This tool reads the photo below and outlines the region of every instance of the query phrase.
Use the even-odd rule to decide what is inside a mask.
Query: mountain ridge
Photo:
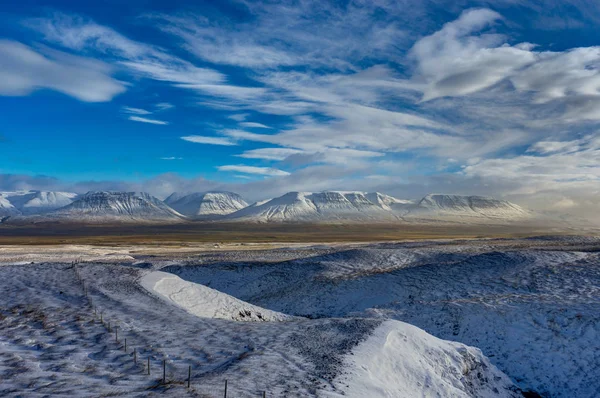
[[[221,191],[209,191],[207,192],[200,192],[187,194],[183,195],[176,192],[167,197],[164,201],[165,203],[183,215],[194,218],[214,218],[232,213],[248,206],[248,203],[239,195],[233,192]]]

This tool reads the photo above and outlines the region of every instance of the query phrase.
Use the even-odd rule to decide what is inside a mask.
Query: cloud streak
[[[151,119],[143,117],[137,116],[129,116],[128,119],[129,120],[143,123],[159,125],[168,125],[169,123],[165,121],[155,119]]]
[[[191,136],[184,136],[180,137],[182,140],[194,143],[201,144],[213,145],[228,146],[233,146],[238,144],[226,137],[215,137],[205,136],[193,135]]]
[[[218,166],[218,170],[223,171],[229,171],[267,176],[286,176],[291,174],[285,171],[273,168],[267,167],[261,167],[242,165],[225,165],[221,166]]]

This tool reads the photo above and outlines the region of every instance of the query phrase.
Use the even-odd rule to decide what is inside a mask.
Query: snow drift
[[[492,365],[479,349],[454,342],[439,339],[412,325],[402,322],[389,320],[381,324],[367,340],[358,345],[345,360],[345,376],[339,377],[335,382],[343,392],[344,397],[407,397],[523,397],[518,389],[505,374]],[[327,392],[326,396],[342,396]]]
[[[293,319],[293,317],[277,312],[268,310],[245,302],[200,284],[186,281],[170,273],[157,271],[144,275],[139,282],[144,288],[166,301],[171,303],[199,317],[228,319],[239,321],[281,321]]]

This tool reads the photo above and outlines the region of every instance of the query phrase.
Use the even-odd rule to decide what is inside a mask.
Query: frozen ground
[[[0,396],[222,396],[226,379],[230,397],[277,396],[372,397],[451,396],[458,397],[521,396],[516,387],[536,391],[544,396],[600,396],[600,241],[593,238],[547,238],[522,240],[488,240],[464,242],[418,242],[398,244],[307,246],[205,251],[126,248],[55,247],[51,248],[0,248],[0,292]],[[167,384],[161,384],[163,358],[167,364]],[[192,365],[192,386],[186,390],[187,368]],[[151,359],[151,376],[146,375],[146,359]],[[103,325],[92,309],[102,310]],[[114,325],[118,328],[119,342],[115,341]],[[138,365],[132,361],[135,347]],[[73,267],[74,259],[84,262]]]
[[[518,240],[497,240],[443,244],[430,243],[384,244],[343,250],[302,259],[273,263],[215,260],[199,265],[170,266],[162,270],[174,273],[185,279],[200,283],[265,308],[293,315],[321,318],[354,316],[401,320],[415,325],[440,338],[457,341],[480,348],[486,356],[523,389],[535,391],[545,396],[570,397],[574,396],[591,397],[600,395],[600,241],[595,238],[568,237]]]

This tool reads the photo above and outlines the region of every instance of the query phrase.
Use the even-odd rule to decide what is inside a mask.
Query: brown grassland
[[[232,223],[206,223],[196,222],[170,225],[85,225],[50,223],[15,226],[0,226],[0,245],[26,245],[81,244],[102,245],[139,244],[176,245],[187,242],[192,243],[244,243],[288,242],[292,243],[400,241],[405,240],[440,239],[513,238],[554,233],[560,232],[535,225],[504,226],[448,225],[384,224],[258,224]],[[562,233],[576,233],[576,231],[559,231]]]

